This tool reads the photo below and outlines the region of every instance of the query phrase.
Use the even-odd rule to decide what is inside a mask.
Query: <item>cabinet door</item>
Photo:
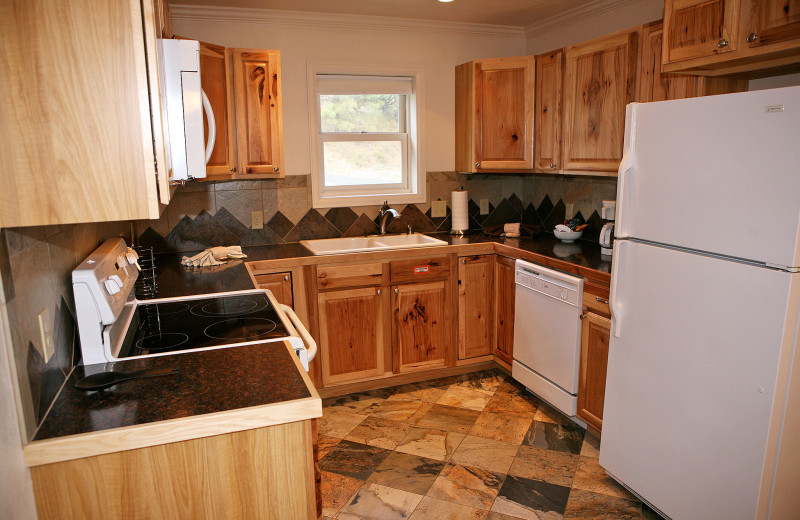
[[[323,381],[326,386],[333,384],[379,376],[384,373],[385,324],[384,311],[385,307],[383,291],[379,288],[364,288],[320,293],[318,297],[318,309],[320,333],[320,350],[322,357],[322,371]]]
[[[476,124],[474,142],[476,169],[483,170],[533,169],[533,159],[534,97],[535,59],[531,57],[519,57],[477,61],[474,66],[475,112]]]
[[[692,97],[700,95],[698,88],[700,80],[699,76],[693,76],[662,73],[662,56],[663,28],[662,24],[643,27],[641,39],[641,65],[639,73],[639,95],[637,101],[644,102],[659,101]]]
[[[200,42],[201,85],[209,100],[214,113],[216,134],[215,145],[210,159],[206,167],[207,175],[229,175],[235,172],[236,168],[235,159],[236,155],[232,117],[231,50],[221,46]],[[208,137],[208,121],[204,113],[204,136]]]
[[[561,158],[562,85],[563,81],[563,52],[559,50],[550,54],[536,57],[535,120],[534,166],[536,170],[553,171],[559,170]]]
[[[623,32],[567,48],[566,54],[564,145],[563,170],[588,170],[602,172],[616,172],[622,156],[626,105],[635,98],[638,32]]]
[[[751,3],[750,23],[750,30],[745,37],[749,47],[758,47],[791,40],[800,40],[800,0],[756,0]]]
[[[234,65],[235,111],[236,112],[238,149],[237,153],[239,174],[256,174],[283,177],[283,157],[282,153],[283,137],[281,103],[282,99],[279,50],[254,50],[234,49]]]
[[[513,360],[513,346],[515,299],[515,280],[514,259],[499,256],[496,258],[495,279],[496,339],[495,355],[510,365]]]
[[[663,63],[671,63],[696,58],[712,56],[733,51],[736,47],[739,6],[740,0],[666,0],[664,11],[664,36]]]
[[[279,303],[293,307],[292,280],[291,272],[274,273],[254,275],[254,278],[260,289],[265,289],[271,291]]]
[[[491,354],[494,322],[493,315],[494,290],[493,285],[494,255],[481,255],[460,258],[458,268],[458,309],[459,353],[458,358],[462,360]]]
[[[447,296],[446,281],[404,285],[393,287],[394,331],[394,349],[395,371],[402,372],[432,368],[445,365],[446,349],[451,340],[450,328],[452,322],[448,322],[447,313]]]
[[[610,320],[588,311],[584,316],[582,323],[581,352],[579,382],[577,404],[577,416],[596,429],[601,431],[602,423],[608,355]]]

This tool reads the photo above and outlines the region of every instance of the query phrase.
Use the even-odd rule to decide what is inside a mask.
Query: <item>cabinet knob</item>
[[[395,288],[394,290],[395,294],[398,294],[399,292],[399,288]]]
[[[289,281],[289,277],[288,275],[283,277],[284,281]]]
[[[246,167],[246,172],[248,173],[252,173],[253,169],[252,171],[252,168],[248,167],[247,169]]]
[[[552,169],[555,169],[556,168],[556,164],[554,163],[550,163],[549,167]]]
[[[273,169],[274,172],[278,172],[279,171],[279,167],[277,166],[276,165]]]
[[[235,167],[231,167],[230,169],[230,173],[231,171],[232,173],[237,171],[237,168]]]
[[[481,163],[480,162],[476,162],[475,165],[476,168],[480,168],[481,167]]]
[[[462,257],[461,262],[462,264],[466,264],[466,259],[463,259]]]
[[[377,295],[381,295],[382,294],[382,290],[381,289],[377,289]]]
[[[718,41],[717,45],[719,48],[723,48],[728,46],[729,44],[728,40],[727,40],[723,38]]]
[[[746,40],[748,43],[752,43],[756,42],[759,38],[755,33],[751,33],[747,36]]]

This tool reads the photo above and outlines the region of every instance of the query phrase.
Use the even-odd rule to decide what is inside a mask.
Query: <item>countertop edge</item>
[[[284,342],[292,357],[310,393],[309,397],[287,401],[174,419],[83,433],[31,442],[22,448],[27,467],[32,467],[83,458],[201,438],[322,417],[321,398],[288,342]]]

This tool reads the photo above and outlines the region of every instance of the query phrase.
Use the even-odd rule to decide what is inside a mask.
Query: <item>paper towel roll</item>
[[[468,204],[468,191],[464,190],[460,190],[451,192],[452,231],[465,231],[469,229]]]

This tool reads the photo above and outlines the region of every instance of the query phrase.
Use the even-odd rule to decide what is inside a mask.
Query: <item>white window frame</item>
[[[316,208],[379,205],[385,200],[392,204],[423,203],[427,200],[424,161],[422,146],[424,100],[422,68],[329,64],[310,64],[307,69],[310,146],[312,153],[312,206]],[[357,141],[361,139],[372,141],[398,141],[398,133],[338,134],[321,134],[320,109],[317,82],[317,75],[407,77],[411,79],[411,94],[406,94],[408,110],[403,114],[407,135],[399,139],[406,149],[404,155],[408,162],[403,164],[404,176],[403,182],[388,189],[386,184],[349,186],[325,187],[322,159],[322,143],[326,141]]]

